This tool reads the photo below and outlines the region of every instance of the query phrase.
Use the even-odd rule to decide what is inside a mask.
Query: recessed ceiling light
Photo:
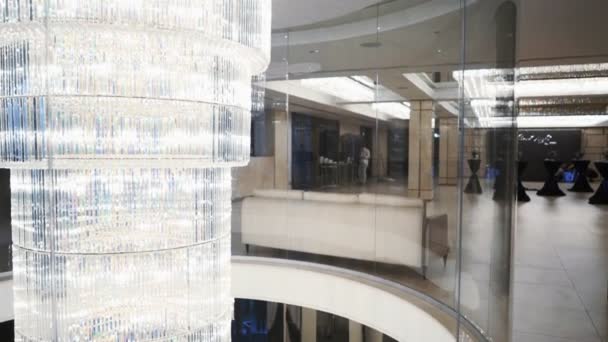
[[[349,106],[346,110],[353,110],[369,117],[371,109],[376,113],[371,116],[376,118],[378,114],[392,118],[405,120],[409,119],[410,110],[410,106],[409,102],[403,100],[401,97],[380,85],[378,90],[376,90],[376,84],[371,78],[364,76],[353,76],[349,77],[304,78],[298,81],[301,86],[317,91],[336,98],[338,103],[345,101],[351,103],[341,103]],[[387,97],[398,99],[393,102],[379,102],[378,94],[380,93]]]
[[[310,50],[309,53],[312,54],[317,54],[321,51],[318,49],[312,49],[314,50]]]

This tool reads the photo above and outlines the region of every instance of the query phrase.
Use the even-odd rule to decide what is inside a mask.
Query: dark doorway
[[[313,187],[314,183],[313,145],[313,121],[311,117],[298,114],[292,114],[292,187],[295,189],[309,189]]]
[[[388,132],[388,176],[395,179],[403,179],[407,177],[408,171],[409,140],[409,131],[407,127],[391,127]]]
[[[317,342],[349,342],[349,320],[345,318],[321,311],[317,311]]]
[[[339,151],[340,146],[339,125],[338,121],[325,119],[299,113],[292,113],[292,188],[306,190],[318,187],[320,183],[319,161],[321,157],[334,161],[338,160],[340,156]]]
[[[371,173],[373,169],[374,165],[374,159],[378,157],[374,154],[378,151],[373,151],[373,127],[361,126],[360,129],[360,133],[362,140],[363,146],[369,149],[371,153],[371,158],[370,158],[367,170],[367,174],[368,180],[371,176]]]
[[[318,124],[315,128],[318,130],[319,142],[319,156],[323,156],[332,160],[339,160],[339,126],[337,121],[329,120],[319,120]]]

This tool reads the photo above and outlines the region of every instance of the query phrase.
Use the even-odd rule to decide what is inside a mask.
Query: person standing
[[[367,170],[371,156],[371,152],[370,151],[367,147],[363,146],[361,149],[360,153],[359,168],[359,180],[362,185],[365,185],[367,180]]]

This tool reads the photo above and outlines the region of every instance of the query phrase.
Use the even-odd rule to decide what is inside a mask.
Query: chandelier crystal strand
[[[13,252],[16,339],[20,341],[229,341],[232,300],[230,293],[230,261],[231,167],[246,165],[250,157],[251,78],[264,72],[270,60],[271,0],[0,0],[0,166],[11,168]]]

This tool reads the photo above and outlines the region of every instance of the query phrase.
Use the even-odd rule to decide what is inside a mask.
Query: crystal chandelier
[[[232,306],[230,295],[230,255],[231,167],[245,165],[249,158],[251,78],[263,72],[269,63],[271,0],[0,0],[0,167],[11,168],[13,254],[16,340],[25,341],[229,341]]]

